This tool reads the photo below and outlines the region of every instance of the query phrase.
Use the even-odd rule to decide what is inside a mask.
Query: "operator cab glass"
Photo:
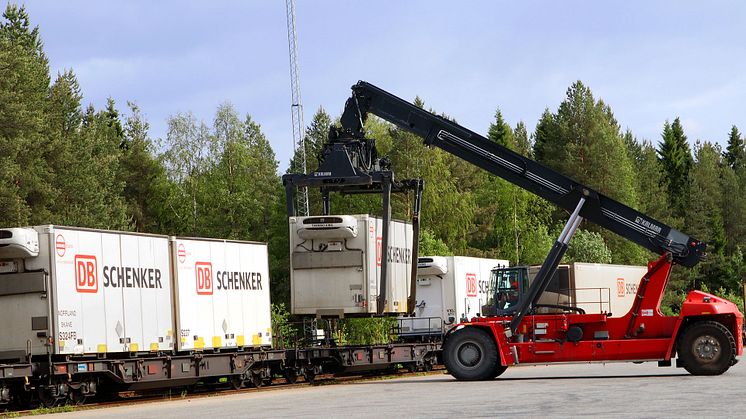
[[[511,313],[519,303],[524,290],[528,288],[528,269],[525,265],[520,267],[502,268],[497,268],[492,270],[489,286],[487,303],[483,308],[484,315],[499,315]]]

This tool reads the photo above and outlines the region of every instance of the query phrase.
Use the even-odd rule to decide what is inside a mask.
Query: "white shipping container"
[[[48,225],[29,228],[5,229],[1,237],[8,246],[0,247],[0,258],[8,268],[0,276],[0,316],[7,326],[0,336],[0,352],[26,351],[26,342],[30,343],[32,354],[46,354],[45,342],[50,338],[54,354],[82,354],[171,350],[173,346],[171,287],[168,237],[162,236],[55,226]],[[38,254],[21,252],[16,242],[23,237],[29,243],[38,240]]]
[[[298,315],[364,315],[377,313],[377,299],[380,292],[382,258],[386,256],[389,269],[386,287],[386,304],[383,313],[406,313],[412,266],[412,241],[413,231],[411,223],[395,220],[390,221],[388,250],[381,250],[383,223],[381,218],[368,215],[332,215],[324,216],[290,217],[291,313]]]
[[[172,243],[176,296],[176,309],[179,334],[178,350],[195,350],[271,346],[271,325],[270,292],[267,245],[263,243],[202,239],[173,238]]]
[[[486,304],[491,272],[494,267],[508,267],[508,260],[479,258],[459,256],[426,256],[419,258],[418,269],[415,317],[424,318],[439,318],[447,328],[462,321],[466,321],[481,313],[481,306]],[[412,322],[414,329],[432,328],[434,322],[418,321]],[[406,320],[401,326],[407,327]]]
[[[571,305],[581,308],[588,314],[610,313],[615,317],[622,317],[630,310],[635,298],[638,285],[643,276],[647,273],[648,267],[642,266],[620,265],[576,262],[568,265],[559,265],[555,276],[539,300],[539,304],[554,304]],[[529,271],[529,283],[532,283],[541,266],[532,266]]]
[[[575,305],[583,309],[588,313],[596,313],[603,312],[610,313],[615,317],[622,317],[628,313],[634,302],[640,281],[649,269],[644,266],[619,265],[586,263],[573,263],[571,267],[571,274],[572,286],[575,290]]]

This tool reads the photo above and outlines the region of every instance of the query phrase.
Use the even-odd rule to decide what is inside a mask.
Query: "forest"
[[[281,166],[271,146],[289,139],[267,138],[250,114],[243,115],[228,101],[218,107],[209,122],[187,112],[169,116],[166,138],[153,138],[136,97],[124,104],[110,99],[103,108],[83,103],[84,93],[72,68],[52,75],[40,34],[23,7],[9,4],[0,20],[0,227],[52,224],[175,235],[263,241],[269,243],[272,303],[289,301],[288,230],[281,173],[301,172],[298,151],[287,168]],[[639,138],[615,118],[612,108],[581,81],[574,82],[557,108],[545,110],[532,130],[520,121],[505,121],[500,110],[511,104],[494,104],[494,119],[488,127],[468,127],[491,139],[709,244],[707,258],[693,269],[675,268],[664,301],[663,312],[675,313],[689,289],[705,289],[743,305],[741,289],[746,271],[743,252],[746,245],[746,156],[743,136],[736,126],[723,127],[723,139],[690,139],[676,114],[661,123],[660,138]],[[442,151],[427,149],[419,138],[373,117],[366,122],[368,137],[376,139],[379,151],[390,159],[397,178],[424,178],[420,255],[450,254],[504,258],[515,264],[541,264],[568,215],[547,202]],[[592,224],[584,223],[572,241],[564,261],[642,264],[658,256]],[[319,107],[305,133],[309,173],[318,165],[317,156],[336,117]],[[371,196],[333,197],[334,213],[380,213],[380,198]],[[409,219],[413,196],[395,196],[392,209],[395,217]],[[321,212],[320,193],[310,190],[311,215]],[[421,98],[412,98],[419,107],[428,107]]]

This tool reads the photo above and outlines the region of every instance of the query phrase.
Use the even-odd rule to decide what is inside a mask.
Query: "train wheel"
[[[305,381],[312,385],[316,384],[315,383],[316,374],[315,370],[313,368],[309,369],[306,369],[304,373],[304,377]]]
[[[232,389],[237,390],[241,389],[243,386],[243,377],[244,376],[240,375],[238,376],[234,376],[230,378],[230,382],[231,386]]]
[[[297,381],[298,375],[296,370],[291,368],[289,368],[284,370],[284,377],[286,380],[288,384],[295,384]]]
[[[38,392],[38,398],[39,402],[42,407],[50,408],[54,407],[58,405],[59,401],[58,397],[54,394],[52,394],[52,389],[44,386],[40,386]]]
[[[445,366],[451,375],[460,380],[481,380],[492,379],[497,375],[500,365],[496,344],[494,339],[485,332],[473,327],[466,327],[455,332],[447,338],[443,348],[443,355]]]
[[[82,390],[80,389],[76,389],[78,390],[70,390],[69,394],[68,395],[69,404],[77,406],[82,405],[86,402],[87,396],[88,395],[83,394]]]
[[[729,369],[735,356],[736,350],[735,340],[729,329],[720,323],[712,321],[702,321],[686,328],[679,341],[678,352],[686,370],[694,375],[720,375]]]
[[[407,363],[407,370],[409,373],[413,373],[417,371],[417,362]]]
[[[253,387],[258,388],[262,386],[264,381],[262,378],[261,374],[257,372],[251,372],[251,383]]]

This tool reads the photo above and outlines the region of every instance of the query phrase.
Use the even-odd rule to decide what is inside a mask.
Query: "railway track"
[[[33,409],[19,410],[8,410],[0,413],[0,418],[18,417],[22,416],[83,410],[98,409],[174,400],[185,400],[228,395],[234,395],[258,392],[273,391],[279,391],[310,386],[339,385],[368,381],[410,377],[428,375],[442,374],[445,370],[443,366],[437,365],[430,371],[410,372],[405,369],[401,369],[395,372],[358,374],[354,375],[336,376],[332,374],[322,374],[316,377],[311,383],[300,377],[297,383],[289,383],[283,378],[274,379],[271,385],[264,385],[257,387],[245,387],[238,389],[234,389],[227,383],[223,386],[200,386],[190,389],[171,389],[163,391],[141,392],[120,392],[106,398],[99,396],[92,401],[77,405],[70,403],[53,407],[38,407]]]

